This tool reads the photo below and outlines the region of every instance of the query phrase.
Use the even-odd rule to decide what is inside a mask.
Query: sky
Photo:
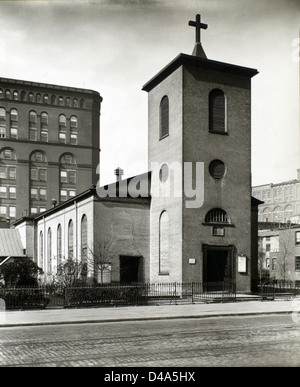
[[[142,90],[143,85],[176,57],[179,53],[191,54],[194,48],[195,36],[194,28],[188,26],[188,20],[194,20],[197,13],[202,14],[202,22],[208,23],[208,29],[201,33],[202,45],[209,59],[258,69],[259,74],[252,79],[252,186],[295,179],[300,164],[299,111],[299,58],[300,0],[87,0],[51,1],[0,1],[1,32],[0,37],[0,77],[18,79],[97,90],[103,98],[101,109],[100,126],[101,149],[100,166],[101,185],[115,181],[114,168],[121,167],[125,170],[124,178],[148,171],[147,151],[148,109],[147,93]]]

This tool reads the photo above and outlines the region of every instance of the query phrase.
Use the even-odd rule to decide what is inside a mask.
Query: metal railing
[[[210,302],[227,302],[236,300],[236,287],[234,282],[228,281],[215,283],[211,282],[195,283],[162,283],[114,284],[100,284],[89,286],[64,287],[62,286],[47,286],[32,288],[0,288],[0,298],[4,298],[7,309],[22,309],[66,307],[64,308],[95,306],[93,307],[123,305],[175,304],[183,303]]]
[[[273,300],[276,298],[283,298],[288,299],[296,296],[300,294],[300,287],[298,282],[287,280],[269,280],[264,282],[259,285],[259,293],[262,299],[268,299]]]

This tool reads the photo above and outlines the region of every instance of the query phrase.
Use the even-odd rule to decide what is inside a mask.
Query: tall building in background
[[[96,173],[99,162],[100,145],[99,122],[100,109],[102,98],[98,92],[84,89],[10,79],[0,78],[0,221],[3,222],[41,213],[52,206],[73,197],[97,183],[98,177]]]

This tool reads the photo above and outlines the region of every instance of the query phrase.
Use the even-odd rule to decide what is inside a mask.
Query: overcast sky
[[[252,185],[296,179],[296,169],[300,168],[299,109],[299,50],[300,0],[74,0],[64,1],[0,1],[1,32],[0,37],[0,77],[4,77],[93,89],[99,91],[103,99],[100,124],[101,128],[101,183],[105,184],[114,180],[113,170],[119,166],[123,168],[127,177],[147,171],[147,93],[141,90],[142,86],[180,53],[191,54],[194,46],[195,32],[187,23],[199,12],[202,16],[202,21],[209,25],[208,30],[202,32],[202,44],[209,59],[235,64],[258,69],[259,73],[252,82]]]

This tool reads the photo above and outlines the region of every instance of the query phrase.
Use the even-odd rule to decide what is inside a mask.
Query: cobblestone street
[[[69,367],[97,366],[104,367],[156,367],[160,366],[173,367],[232,366],[300,366],[300,325],[293,323],[290,315],[270,315],[268,316],[215,318],[201,319],[189,319],[133,322],[50,326],[0,328],[0,366],[18,366]]]

